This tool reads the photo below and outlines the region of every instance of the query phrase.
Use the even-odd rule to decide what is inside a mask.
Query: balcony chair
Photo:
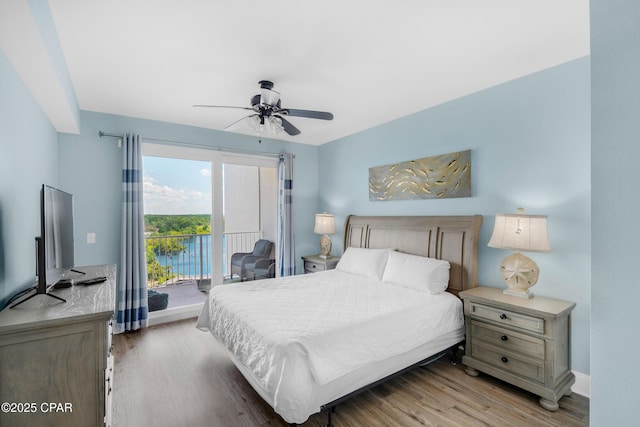
[[[263,259],[269,259],[273,248],[273,242],[262,239],[256,242],[253,251],[249,253],[234,253],[231,257],[231,279],[235,273],[238,275],[241,281],[245,281],[247,279],[253,279],[253,271],[256,261]]]
[[[275,259],[261,259],[255,262],[253,272],[255,281],[256,280],[271,278],[275,278],[275,269],[276,265],[275,263]]]

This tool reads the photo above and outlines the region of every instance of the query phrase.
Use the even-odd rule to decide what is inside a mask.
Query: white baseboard
[[[575,382],[571,390],[573,392],[588,398],[590,398],[590,376],[576,371],[572,371],[575,376]]]
[[[148,326],[152,326],[186,319],[198,317],[202,309],[203,303],[194,304],[163,310],[155,311],[149,313]]]

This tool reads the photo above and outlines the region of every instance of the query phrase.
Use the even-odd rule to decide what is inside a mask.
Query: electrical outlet
[[[96,242],[96,234],[94,233],[87,233],[87,244],[95,244]]]

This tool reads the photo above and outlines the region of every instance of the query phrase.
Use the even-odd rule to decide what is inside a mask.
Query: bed
[[[477,286],[477,243],[482,216],[424,216],[402,217],[350,216],[346,220],[344,238],[344,254],[335,270],[302,275],[220,286],[212,289],[198,320],[197,327],[211,333],[228,351],[230,358],[259,395],[286,421],[293,425],[306,421],[310,415],[327,408],[330,426],[333,408],[343,400],[398,373],[429,362],[458,347],[464,339],[464,322],[461,302],[457,297],[457,292]]]

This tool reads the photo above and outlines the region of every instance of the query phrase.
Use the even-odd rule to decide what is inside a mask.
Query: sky
[[[144,186],[144,208],[145,214],[211,214],[211,167],[209,162],[164,158],[159,157],[143,156]]]

